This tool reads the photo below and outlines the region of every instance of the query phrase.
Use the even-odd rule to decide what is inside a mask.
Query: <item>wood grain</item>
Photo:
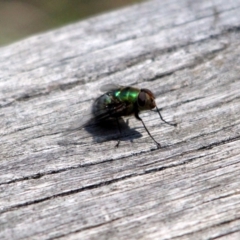
[[[0,239],[209,239],[240,239],[240,233],[240,106],[239,102],[240,96],[240,0],[226,1],[153,0],[102,15],[52,31],[35,36],[0,49],[0,137]],[[77,129],[78,124],[91,107],[92,102],[100,93],[100,86],[111,83],[149,88],[155,93],[157,103],[165,120],[179,123],[176,128],[164,124],[155,112],[148,111],[140,114],[152,135],[162,144],[159,150],[139,122],[131,116],[123,129],[123,137],[119,147],[114,147],[119,136],[118,131],[114,128],[103,129],[93,125],[81,130]]]

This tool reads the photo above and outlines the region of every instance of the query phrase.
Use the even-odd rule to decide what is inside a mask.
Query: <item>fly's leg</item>
[[[178,125],[176,123],[172,123],[168,122],[165,120],[163,118],[161,114],[159,109],[158,109],[156,105],[156,108],[161,120],[167,124],[171,126],[177,127],[176,126]]]
[[[121,129],[118,118],[116,118],[118,128],[120,135],[121,136],[122,136],[122,132]],[[120,139],[118,139],[118,141],[116,145],[114,146],[117,147],[118,147],[120,143]]]
[[[160,143],[158,143],[150,133],[142,119],[139,117],[138,112],[135,112],[135,115],[136,119],[140,120],[142,123],[145,129],[148,134],[156,144],[159,149],[161,147]]]

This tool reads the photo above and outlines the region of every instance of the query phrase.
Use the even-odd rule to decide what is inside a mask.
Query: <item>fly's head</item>
[[[139,93],[137,101],[138,105],[139,111],[146,110],[150,110],[156,107],[155,98],[154,94],[149,90],[147,89],[141,89],[140,93]]]

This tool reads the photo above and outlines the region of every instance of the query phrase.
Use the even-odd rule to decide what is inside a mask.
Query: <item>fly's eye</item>
[[[142,107],[145,105],[146,101],[146,93],[142,91],[141,91],[138,96],[138,105]]]

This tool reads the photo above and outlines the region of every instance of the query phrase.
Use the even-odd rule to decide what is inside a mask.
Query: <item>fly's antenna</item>
[[[171,123],[166,121],[166,119],[165,121],[161,115],[160,111],[156,105],[156,108],[161,120],[167,124],[171,126],[177,127],[176,126],[178,125],[175,123]]]

